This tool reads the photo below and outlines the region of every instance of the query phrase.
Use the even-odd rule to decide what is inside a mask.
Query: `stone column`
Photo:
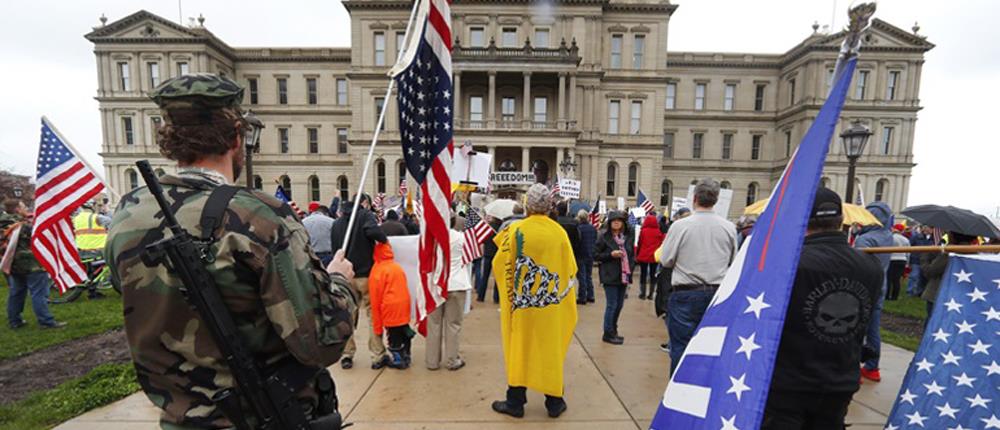
[[[570,73],[569,85],[568,104],[569,105],[568,120],[572,121],[576,120],[577,116],[576,93],[577,93],[576,80],[576,73]]]
[[[522,153],[521,172],[530,171],[530,147],[522,147]]]
[[[582,167],[580,162],[577,166],[573,167],[571,172],[568,177],[575,179],[580,176],[578,174],[578,170]],[[576,162],[575,153],[575,148],[571,147],[568,150],[568,157],[571,162]]]
[[[563,153],[563,148],[559,147],[555,148],[556,154],[556,164],[554,170],[557,174],[556,177],[562,177],[569,174],[564,174],[562,171],[562,163],[564,158]],[[569,177],[568,175],[564,177]]]
[[[594,110],[594,103],[593,99],[594,87],[592,86],[587,86],[585,89],[585,100],[586,102],[584,108],[584,118],[588,123],[588,129],[596,128],[596,124],[593,122],[594,116],[593,112]]]
[[[488,94],[487,117],[488,128],[494,128],[496,124],[495,112],[496,72],[492,70],[488,72]]]
[[[488,148],[488,152],[490,156],[491,160],[491,169],[495,169],[497,165],[496,160],[496,147],[494,146],[489,146]]]
[[[531,124],[531,103],[530,98],[531,72],[524,72],[523,75],[524,79],[523,84],[522,116],[523,128],[530,128]]]
[[[453,117],[456,121],[454,122],[459,123],[463,116],[461,105],[462,100],[461,97],[461,72],[455,71],[453,74]]]
[[[560,72],[558,76],[558,118],[557,128],[563,128],[566,118],[565,114],[566,80],[566,72]]]

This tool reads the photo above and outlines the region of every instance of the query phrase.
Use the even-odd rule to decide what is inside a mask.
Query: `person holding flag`
[[[48,300],[51,281],[45,270],[31,251],[30,240],[33,228],[30,211],[20,199],[7,199],[3,203],[5,213],[0,216],[0,232],[2,236],[3,270],[9,289],[7,303],[7,316],[8,326],[12,329],[17,329],[27,325],[22,318],[26,295],[30,294],[33,310],[39,326],[46,328],[63,328],[67,323],[55,320],[48,307]]]

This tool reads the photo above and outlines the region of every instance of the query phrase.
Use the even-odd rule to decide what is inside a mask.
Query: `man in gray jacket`
[[[883,284],[880,295],[872,312],[871,320],[865,342],[865,347],[873,351],[875,355],[865,362],[861,370],[861,375],[865,378],[876,382],[880,381],[879,361],[881,348],[880,325],[880,318],[887,289],[886,274],[890,265],[891,254],[876,254],[883,271]],[[882,225],[865,227],[855,241],[855,247],[859,249],[874,247],[891,247],[894,243],[891,228],[893,224],[893,214],[891,209],[886,203],[877,201],[867,204],[866,209],[874,215]]]

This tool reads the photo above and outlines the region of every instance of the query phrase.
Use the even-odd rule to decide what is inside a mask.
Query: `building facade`
[[[668,50],[668,25],[677,6],[667,1],[563,0],[554,2],[455,0],[452,7],[455,129],[455,143],[471,142],[476,149],[493,155],[495,170],[534,171],[542,182],[558,176],[581,179],[583,199],[624,197],[633,203],[640,189],[663,207],[697,178],[714,177],[734,192],[730,215],[738,217],[747,203],[766,197],[825,99],[842,35],[816,32],[783,54],[751,54],[674,52]],[[267,189],[281,182],[296,200],[325,200],[354,193],[385,96],[388,69],[393,64],[405,34],[410,2],[395,0],[344,0],[351,17],[351,48],[240,48],[228,46],[200,23],[184,26],[143,11],[96,28],[85,36],[94,43],[99,75],[98,92],[104,137],[102,152],[107,176],[114,187],[125,191],[140,184],[132,163],[146,157],[167,172],[172,164],[160,157],[153,139],[160,113],[145,95],[161,81],[180,74],[202,72],[225,74],[247,87],[243,106],[253,110],[266,124],[254,165],[254,186]],[[905,207],[911,170],[923,54],[934,47],[924,37],[876,19],[867,36],[842,117],[844,129],[851,120],[863,120],[874,133],[858,165],[858,185],[867,201],[883,200],[895,208]],[[403,173],[395,102],[391,96],[366,190],[395,195]],[[822,181],[841,193],[846,187],[847,161],[838,139],[832,144]]]

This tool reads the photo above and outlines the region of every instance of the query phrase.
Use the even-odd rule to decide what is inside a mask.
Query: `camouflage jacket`
[[[17,242],[11,266],[11,274],[23,274],[44,271],[31,249],[31,245],[32,223],[17,215],[7,214],[0,214],[0,233],[3,237],[0,244],[5,245],[11,240],[16,240]],[[7,236],[12,234],[18,223],[22,223],[22,227],[17,238]],[[0,256],[2,256],[6,248],[5,246],[0,249]]]
[[[311,249],[305,229],[288,206],[270,196],[242,190],[233,197],[225,213],[224,222],[211,248],[217,259],[208,267],[247,345],[261,365],[268,366],[290,357],[306,365],[326,367],[338,360],[352,331],[357,304],[344,277],[328,275]],[[166,429],[230,428],[231,424],[209,399],[216,393],[233,385],[232,375],[208,329],[180,292],[180,279],[166,269],[162,261],[153,261],[144,247],[164,237],[166,232],[158,205],[144,186],[123,196],[110,226],[105,253],[108,257],[113,281],[122,288],[126,334],[139,383],[151,401],[162,409],[161,426]],[[220,184],[219,175],[188,170],[178,175],[161,177],[164,193],[182,227],[195,237],[200,234],[199,220],[210,191]],[[315,391],[307,388],[299,397],[315,403]]]

